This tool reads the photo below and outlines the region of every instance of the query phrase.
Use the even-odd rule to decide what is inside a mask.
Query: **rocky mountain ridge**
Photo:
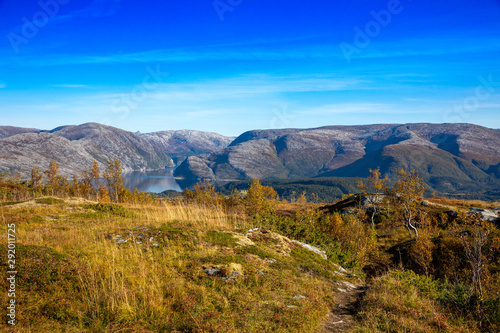
[[[454,191],[464,188],[478,187],[482,184],[494,183],[499,180],[500,154],[500,130],[492,129],[470,124],[422,124],[385,124],[354,126],[331,126],[309,129],[258,130],[246,132],[239,136],[226,149],[206,155],[190,157],[177,168],[175,175],[187,178],[204,179],[202,178],[244,180],[253,178],[264,179],[301,179],[315,177],[365,177],[369,175],[369,169],[380,167],[383,174],[393,174],[396,168],[402,167],[416,170],[426,182],[442,191]]]
[[[164,131],[141,134],[141,136],[170,156],[176,164],[179,164],[189,156],[210,153],[227,147],[234,139],[234,137],[228,137],[217,133],[192,130],[172,130],[170,131]]]
[[[86,167],[90,167],[96,159],[101,169],[105,168],[107,159],[117,157],[122,163],[124,171],[156,169],[176,166],[174,160],[180,163],[188,156],[212,152],[226,147],[234,138],[214,133],[187,130],[155,132],[143,134],[130,132],[113,127],[95,123],[87,123],[80,125],[72,125],[62,126],[49,130],[8,126],[0,126],[0,172],[20,172],[25,175],[35,166],[42,169],[47,169],[51,160],[56,160],[60,166],[60,172],[64,175],[78,174]]]
[[[29,130],[20,129],[5,131],[11,135],[0,139],[0,172],[17,171],[25,174],[35,166],[42,169],[46,169],[52,160],[56,160],[60,166],[60,174],[69,175],[80,172],[86,167],[90,167],[95,159],[103,169],[107,160],[116,157],[121,161],[123,169],[127,171],[162,168],[173,165],[172,160],[166,154],[143,138],[133,133],[109,126],[93,123],[88,123],[83,125],[62,126],[49,131],[28,129]]]

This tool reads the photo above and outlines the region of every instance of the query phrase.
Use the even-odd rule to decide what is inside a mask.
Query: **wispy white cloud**
[[[114,16],[121,7],[120,2],[121,4],[122,0],[94,0],[91,4],[81,9],[75,10],[65,15],[61,15],[54,17],[51,21],[51,23],[56,22],[62,22],[70,20],[76,18],[96,18]]]
[[[178,100],[192,101],[226,99],[232,99],[248,97],[259,95],[266,95],[287,93],[338,91],[356,89],[370,89],[368,81],[354,78],[349,79],[332,77],[301,77],[245,76],[244,77],[230,78],[215,80],[210,80],[193,83],[184,83],[161,84],[155,91],[150,94],[151,98],[167,101]]]
[[[248,43],[240,45],[211,45],[189,48],[161,49],[149,50],[137,52],[104,54],[100,55],[78,54],[48,54],[42,57],[35,57],[27,56],[20,60],[24,65],[37,66],[69,65],[76,64],[113,64],[179,62],[209,61],[213,60],[254,61],[264,60],[269,61],[303,60],[322,59],[342,60],[344,56],[340,48],[333,43],[329,44],[279,45],[260,43],[254,44]],[[490,37],[485,37],[473,43],[464,43],[457,40],[448,40],[439,38],[422,40],[406,39],[389,42],[381,42],[375,41],[358,54],[353,54],[352,58],[385,58],[398,57],[453,55],[465,53],[476,53],[496,51],[500,51],[500,38]],[[414,79],[427,77],[427,75],[413,73]]]
[[[436,112],[424,105],[415,106],[386,103],[369,103],[361,102],[359,103],[347,103],[329,104],[316,107],[299,110],[295,112],[296,114],[309,115],[318,115],[353,114],[386,114],[384,115],[399,114],[430,113]]]
[[[421,39],[412,38],[390,41],[391,42],[374,40],[365,48],[360,50],[359,54],[353,54],[351,58],[390,58],[403,57],[426,56],[456,55],[467,53],[475,53],[494,52],[500,50],[500,37],[485,36],[483,37],[475,38],[474,42],[470,42],[470,38],[447,38],[441,37]]]
[[[478,107],[480,109],[499,109],[500,111],[500,103],[480,103]]]
[[[122,64],[139,63],[186,62],[220,60],[281,60],[300,59],[331,58],[335,56],[332,52],[318,50],[313,52],[306,50],[279,50],[251,48],[236,49],[232,48],[215,50],[213,49],[197,48],[199,49],[164,49],[130,53],[122,53],[103,55],[85,55],[55,54],[45,57],[35,57],[25,56],[22,60],[18,58],[20,63],[30,66],[46,66],[63,65],[86,64]],[[6,59],[3,64],[8,64]]]
[[[58,85],[53,85],[54,87],[71,88],[82,88],[87,87],[87,85],[77,84],[56,84]]]
[[[236,44],[209,45],[187,48],[156,49],[137,52],[102,54],[98,55],[86,54],[51,54],[32,56],[17,57],[16,62],[31,66],[46,66],[84,64],[124,64],[139,63],[186,62],[227,60],[238,61],[274,61],[328,59],[339,61],[344,60],[344,55],[333,39],[331,43],[318,43],[311,41],[298,45],[293,41],[283,43],[265,42],[259,41]],[[388,42],[375,40],[358,54],[353,54],[351,58],[383,58],[434,55],[453,55],[465,53],[476,53],[496,51],[500,51],[500,38],[487,36],[476,39],[474,43],[465,43],[458,38],[450,39],[437,37],[432,39],[404,39]],[[81,15],[105,15],[110,14],[119,7],[119,0],[111,0],[107,1],[98,1],[94,3],[109,3],[110,10],[99,9],[102,5],[92,5],[81,13],[67,15],[73,17],[77,17]],[[426,74],[413,73],[414,79],[425,78]],[[10,64],[10,59],[3,59],[0,64]]]

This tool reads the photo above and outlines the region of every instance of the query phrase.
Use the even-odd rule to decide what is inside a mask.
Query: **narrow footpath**
[[[346,282],[340,283],[339,281],[335,298],[336,304],[335,306],[323,321],[317,333],[342,332],[347,332],[356,325],[356,319],[355,317],[359,311],[361,302],[368,288],[367,285],[353,285]]]

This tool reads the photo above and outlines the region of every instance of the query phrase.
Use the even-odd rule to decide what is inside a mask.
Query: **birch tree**
[[[404,226],[408,231],[411,239],[413,237],[412,232],[414,233],[415,237],[418,237],[418,233],[415,220],[419,212],[419,207],[425,188],[423,181],[415,171],[413,170],[409,172],[403,169],[396,170],[397,181],[388,192],[390,200],[395,210],[395,217],[402,222]]]

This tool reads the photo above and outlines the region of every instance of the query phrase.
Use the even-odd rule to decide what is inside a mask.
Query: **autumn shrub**
[[[433,266],[435,267],[434,274],[436,278],[445,279],[455,282],[463,281],[464,277],[468,275],[467,269],[467,265],[464,253],[463,252],[463,246],[458,238],[451,236],[448,232],[444,232],[435,240],[435,244],[433,256]]]
[[[215,190],[215,186],[211,184],[207,179],[202,182],[198,182],[194,187],[193,191],[186,188],[184,191],[184,197],[189,201],[193,201],[201,205],[206,206],[221,206],[222,199],[219,194]]]
[[[417,265],[425,275],[429,275],[432,267],[432,251],[434,247],[434,243],[432,242],[431,235],[427,232],[421,232],[418,238],[415,239],[410,248],[410,256]]]
[[[261,185],[259,179],[254,179],[250,187],[247,191],[244,202],[246,209],[248,215],[253,216],[257,216],[268,215],[274,212],[276,208],[276,204],[277,194],[275,190],[271,187]]]
[[[126,208],[118,204],[110,203],[99,203],[97,204],[88,204],[83,206],[87,209],[91,209],[99,213],[105,214],[109,214],[118,216],[123,217],[133,217],[135,216],[134,212],[133,212]]]
[[[355,214],[349,214],[341,215],[340,212],[321,216],[318,220],[318,227],[320,231],[340,244],[342,251],[342,258],[345,264],[350,267],[356,267],[361,268],[369,262],[370,256],[375,255],[377,251],[376,238],[375,230],[368,225],[364,223]]]
[[[434,230],[431,217],[425,214],[421,213],[419,218],[420,232],[419,237],[417,237],[411,245],[409,251],[410,257],[420,270],[420,271],[426,275],[430,274],[433,268],[432,266],[433,252],[435,245],[432,239],[432,235]]]

